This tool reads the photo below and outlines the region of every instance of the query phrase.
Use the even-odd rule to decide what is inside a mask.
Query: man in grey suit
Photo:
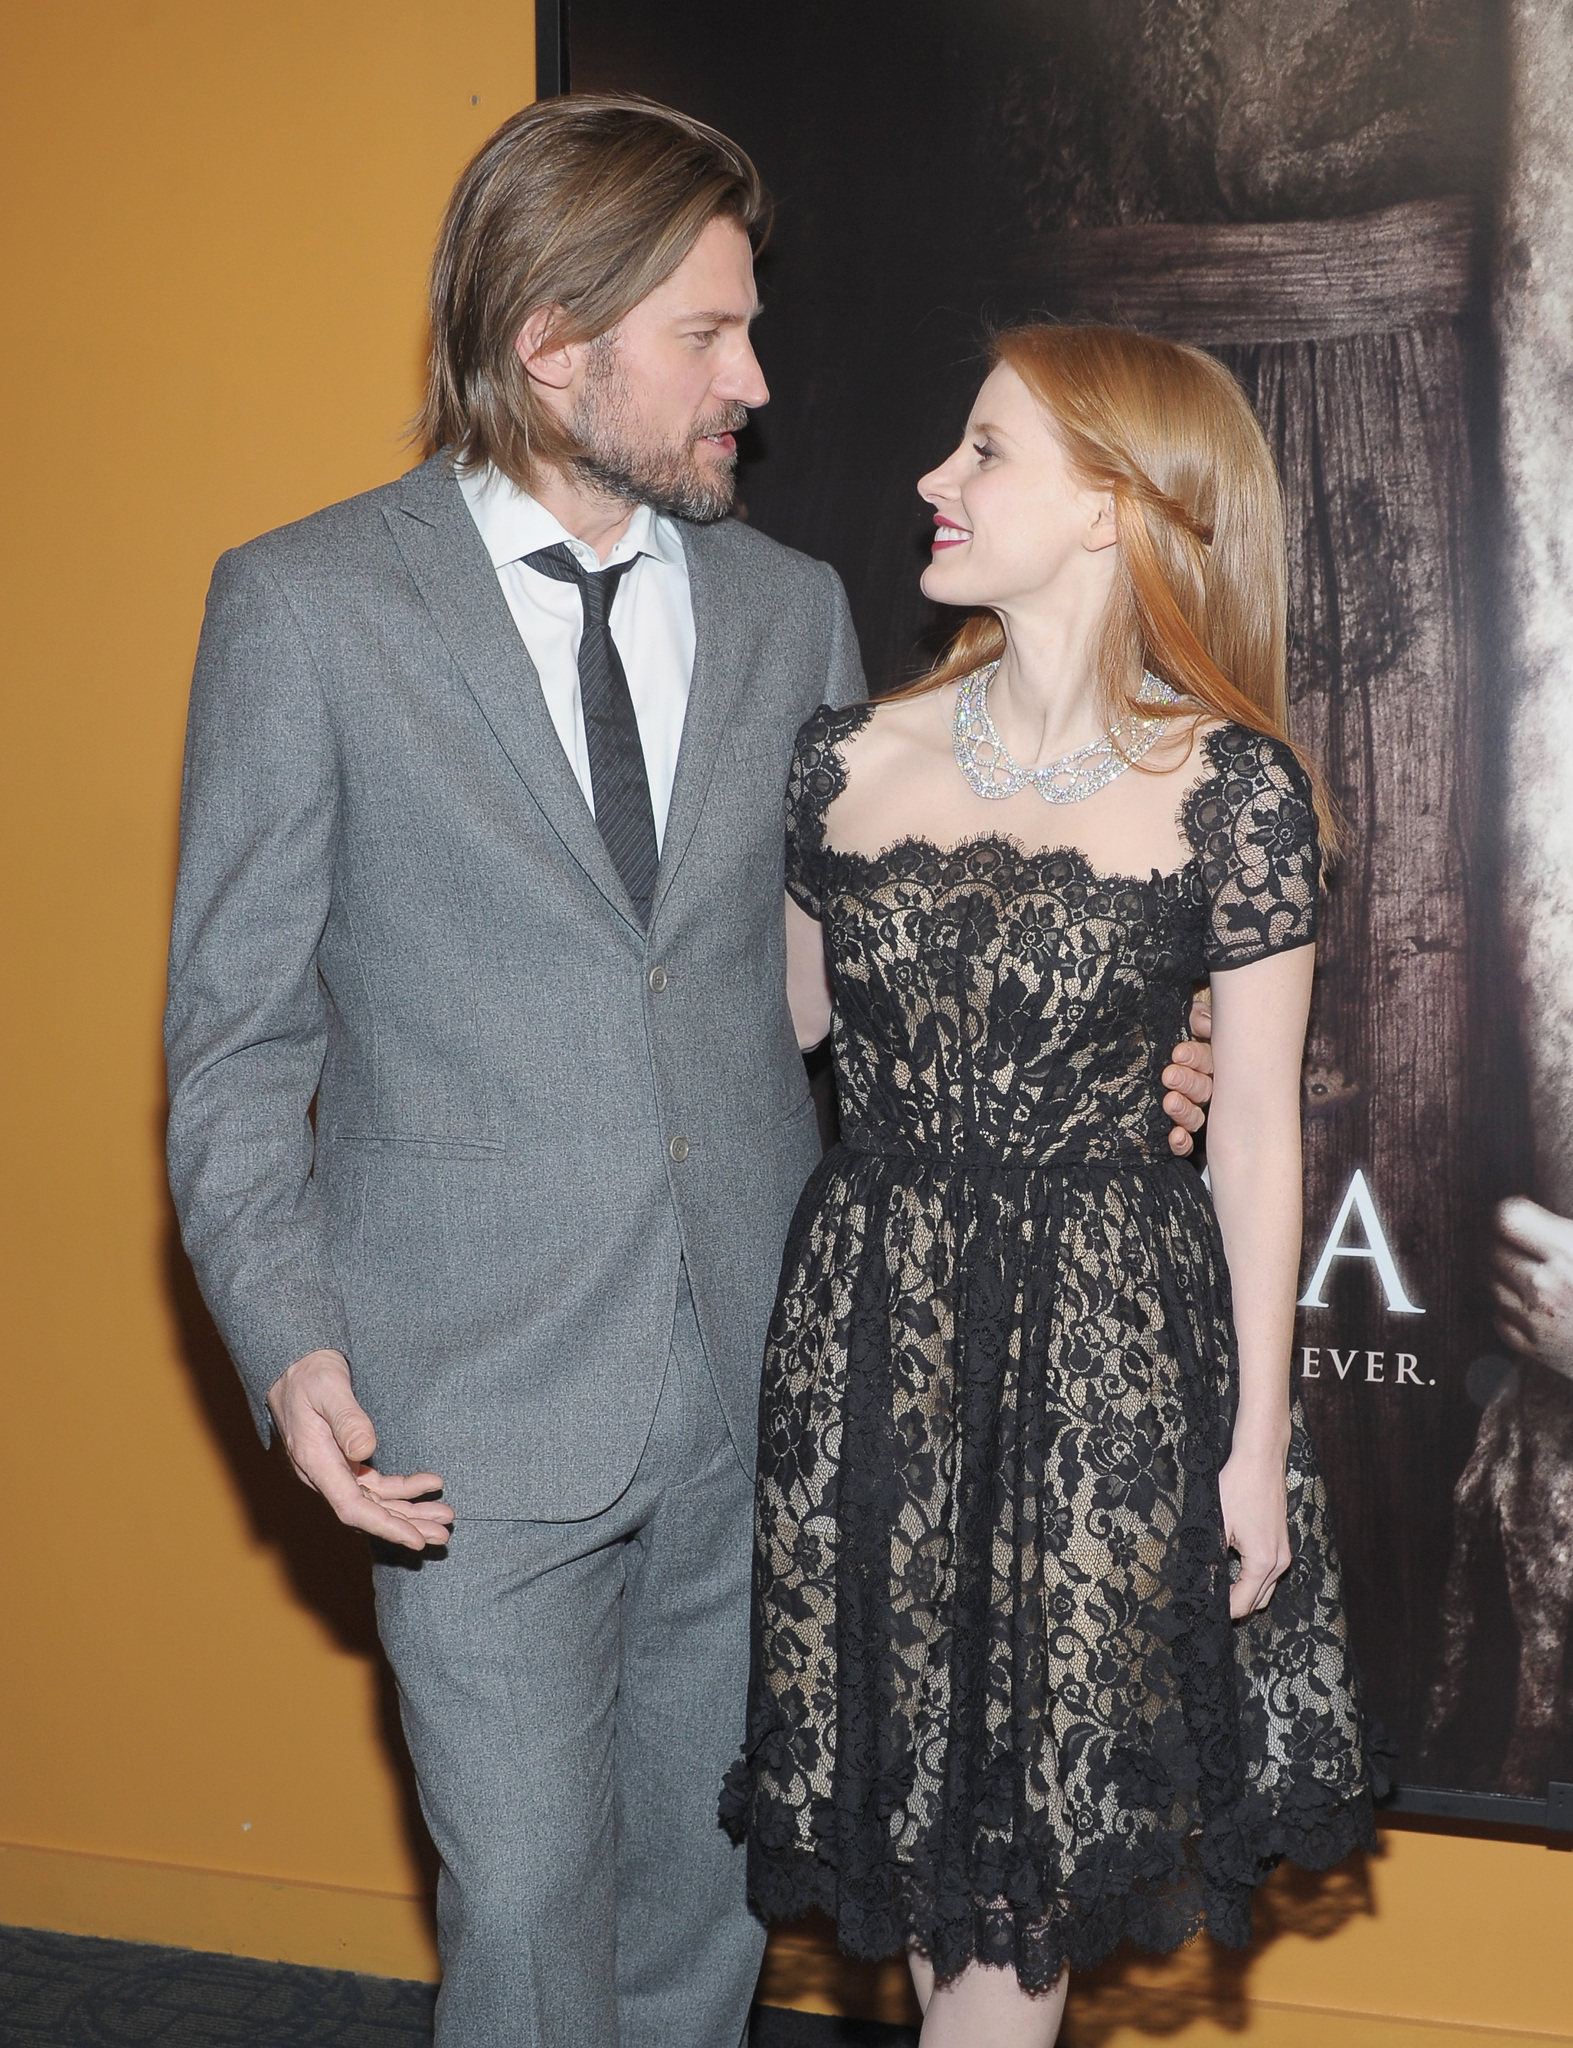
[[[426,461],[406,478],[234,550],[217,566],[192,690],[168,1016],[171,1175],[187,1248],[257,1416],[342,1520],[378,1539],[376,1607],[440,1864],[441,2048],[737,2048],[763,1942],[744,1905],[742,1859],[716,1826],[717,1787],[742,1733],[757,1372],[789,1213],[818,1152],[814,1112],[783,994],[782,795],[795,729],[816,703],[864,693],[845,597],[834,572],[729,520],[735,432],[768,396],[748,339],[763,192],[744,153],[698,122],[639,101],[587,96],[544,102],[504,125],[459,181],[436,253]]]

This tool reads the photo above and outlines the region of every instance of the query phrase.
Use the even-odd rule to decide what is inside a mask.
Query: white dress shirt
[[[603,565],[592,547],[571,534],[539,503],[488,465],[459,475],[459,487],[490,556],[515,624],[534,664],[557,735],[592,813],[594,800],[578,676],[578,649],[583,627],[583,605],[577,584],[555,581],[526,565],[522,557],[556,544],[566,544],[588,572],[634,560],[613,596],[609,624],[628,682],[644,757],[658,848],[663,840],[692,675],[695,633],[688,573],[678,524],[641,506]]]

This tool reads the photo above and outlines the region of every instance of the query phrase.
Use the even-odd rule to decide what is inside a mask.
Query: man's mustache
[[[749,424],[750,414],[748,407],[738,404],[726,408],[715,415],[696,424],[693,437],[695,441],[706,437],[728,432],[735,433],[742,431]]]

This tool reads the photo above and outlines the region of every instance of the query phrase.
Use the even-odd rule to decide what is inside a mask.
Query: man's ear
[[[527,318],[515,339],[514,348],[528,376],[533,380],[556,390],[566,390],[573,381],[576,353],[570,344],[554,344],[551,339],[552,329],[563,319],[563,309],[557,305],[535,309]]]
[[[1114,498],[1112,494],[1106,494],[1101,499],[1096,512],[1084,533],[1084,548],[1090,552],[1097,552],[1115,544],[1118,539],[1118,525]]]

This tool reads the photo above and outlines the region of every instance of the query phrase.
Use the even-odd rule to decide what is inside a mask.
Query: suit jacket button
[[[689,1142],[684,1136],[675,1136],[670,1141],[668,1149],[670,1158],[677,1163],[683,1163],[688,1158],[690,1150]]]
[[[650,968],[647,979],[650,990],[658,994],[664,992],[668,983],[667,971],[660,965],[655,965]]]

